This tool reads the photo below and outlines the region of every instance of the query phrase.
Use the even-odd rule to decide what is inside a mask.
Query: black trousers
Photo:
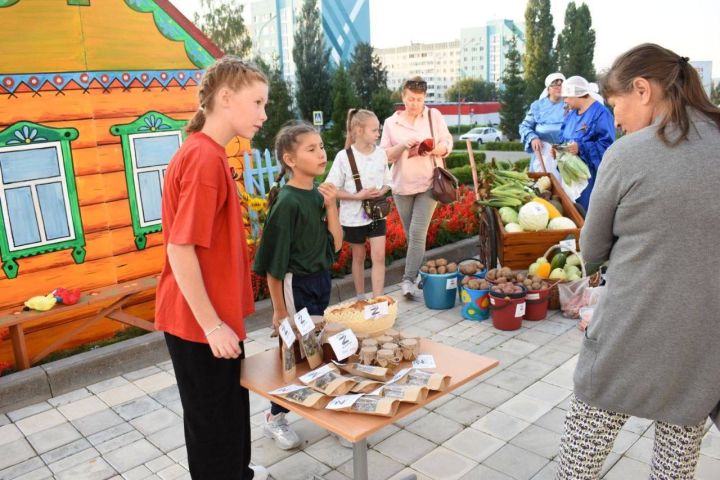
[[[240,386],[240,369],[244,351],[240,358],[232,360],[215,358],[208,344],[191,342],[166,333],[164,334],[174,369],[183,409],[184,426],[189,468],[192,480],[251,480],[255,474],[249,467],[251,455],[251,440],[248,390]]]

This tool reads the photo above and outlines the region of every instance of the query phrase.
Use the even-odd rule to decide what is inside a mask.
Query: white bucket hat
[[[556,72],[548,75],[545,80],[545,89],[541,93],[539,97],[541,99],[549,95],[548,89],[554,81],[559,80],[565,81],[565,77],[561,72]]]

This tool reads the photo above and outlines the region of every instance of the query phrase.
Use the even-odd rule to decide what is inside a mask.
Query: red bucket
[[[524,319],[532,321],[538,321],[546,318],[549,304],[550,289],[546,289],[542,290],[528,290],[526,297],[526,310]]]
[[[522,293],[510,294],[501,293],[490,291],[490,307],[493,325],[496,329],[509,331],[521,328],[523,318],[526,308],[526,289]]]

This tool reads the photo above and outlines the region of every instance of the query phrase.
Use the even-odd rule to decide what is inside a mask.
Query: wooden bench
[[[130,303],[141,294],[157,287],[158,275],[153,275],[118,284],[96,289],[83,293],[76,305],[57,305],[46,312],[34,311],[23,311],[22,305],[0,311],[0,328],[8,328],[13,349],[16,370],[26,369],[56,350],[72,338],[104,318],[108,318],[122,323],[149,331],[154,331],[154,323],[131,315],[124,311],[123,307]],[[86,318],[73,329],[65,333],[33,357],[29,357],[23,325],[31,321],[48,318],[82,308],[86,310],[94,305],[104,304],[111,302]]]

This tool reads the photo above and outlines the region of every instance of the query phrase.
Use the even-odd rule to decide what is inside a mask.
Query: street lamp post
[[[276,19],[277,15],[273,13],[269,19],[265,21],[255,33],[253,42],[253,46],[255,50],[257,56],[260,57],[260,49],[259,40],[261,37],[262,32],[272,21]]]

